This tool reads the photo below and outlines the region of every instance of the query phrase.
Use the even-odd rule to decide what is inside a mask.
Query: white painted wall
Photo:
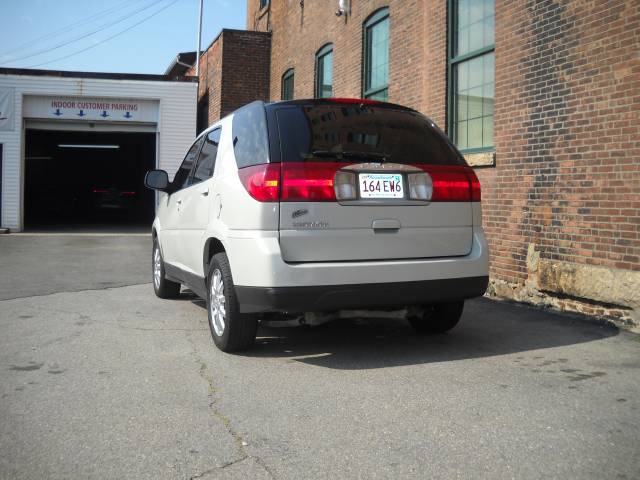
[[[13,131],[0,131],[0,142],[3,146],[1,227],[16,230],[22,229],[23,180],[24,164],[23,159],[24,141],[23,137],[24,125],[22,114],[23,106],[23,96],[34,95],[61,95],[77,97],[124,98],[159,100],[159,120],[157,126],[159,138],[158,167],[167,170],[171,179],[179,166],[185,153],[194,140],[196,132],[197,84],[192,82],[177,82],[138,80],[124,80],[81,78],[65,78],[50,76],[0,74],[0,88],[12,88],[14,92],[14,105],[15,111]]]

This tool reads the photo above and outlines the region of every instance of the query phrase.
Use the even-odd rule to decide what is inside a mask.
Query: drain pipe
[[[199,66],[201,46],[202,22],[203,4],[203,0],[200,0],[199,5],[199,13],[197,42],[196,59],[196,76],[199,80],[200,64]]]

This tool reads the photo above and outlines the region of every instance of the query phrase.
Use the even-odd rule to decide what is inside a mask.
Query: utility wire
[[[131,3],[131,0],[124,0],[124,1],[110,8],[80,19],[66,26],[23,43],[12,49],[1,53],[3,55],[7,55],[24,49],[43,40],[58,36],[63,33],[66,33],[81,25],[88,23],[92,23],[99,17],[108,15],[126,5]]]
[[[43,49],[20,57],[9,60],[10,63],[18,62],[56,50],[73,43],[93,35],[125,21],[135,15],[156,6],[164,0],[160,0],[160,2],[152,1],[152,2],[141,8],[118,18],[118,19],[101,25],[96,29],[92,31],[76,37],[72,39],[48,48]]]
[[[160,13],[173,5],[180,0],[173,0],[172,2],[166,5],[160,9],[136,23],[117,33],[95,44],[85,48],[64,56],[45,62],[21,68],[33,68],[45,65],[69,58],[92,49],[113,39],[129,31],[150,19],[154,17]]]

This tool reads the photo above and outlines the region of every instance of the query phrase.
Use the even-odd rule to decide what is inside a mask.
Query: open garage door
[[[143,186],[144,173],[156,166],[156,133],[137,133],[43,130],[27,128],[25,140],[25,178],[24,201],[25,228],[29,230],[49,230],[148,231],[153,220],[154,210],[154,194]]]

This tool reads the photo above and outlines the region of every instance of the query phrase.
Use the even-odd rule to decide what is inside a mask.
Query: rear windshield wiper
[[[305,154],[303,158],[324,157],[328,157],[341,159],[342,158],[351,158],[374,159],[384,162],[387,161],[390,155],[386,153],[369,152],[355,151],[344,151],[336,152],[325,150],[314,150],[309,154]]]

